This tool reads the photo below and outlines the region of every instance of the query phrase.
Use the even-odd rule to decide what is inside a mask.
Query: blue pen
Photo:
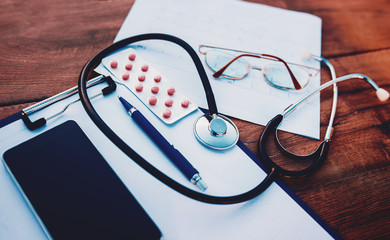
[[[125,108],[132,118],[150,138],[168,157],[174,164],[192,183],[198,187],[203,191],[207,190],[207,186],[200,176],[199,173],[177,149],[167,141],[149,121],[133,106],[120,96],[119,99]]]

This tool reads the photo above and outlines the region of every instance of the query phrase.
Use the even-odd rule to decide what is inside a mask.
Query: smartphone
[[[157,226],[143,209],[78,125],[73,121],[67,121],[5,152],[3,156],[4,163],[11,177],[25,198],[49,239],[161,239],[161,233]]]

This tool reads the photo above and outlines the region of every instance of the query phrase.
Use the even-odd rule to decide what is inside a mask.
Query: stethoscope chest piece
[[[197,119],[194,124],[194,133],[198,141],[210,148],[218,150],[223,150],[228,149],[234,146],[237,142],[239,138],[239,132],[236,126],[232,121],[225,117],[219,114],[215,114],[211,115],[209,114],[205,114]]]

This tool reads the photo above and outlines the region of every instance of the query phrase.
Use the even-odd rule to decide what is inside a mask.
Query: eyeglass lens
[[[268,64],[264,67],[262,72],[264,76],[266,81],[271,85],[277,88],[288,90],[294,90],[295,88],[293,82],[291,81],[291,77],[287,69],[283,64],[279,62]],[[309,73],[302,68],[294,66],[289,65],[290,68],[297,80],[303,89],[307,85],[309,81]]]
[[[206,55],[206,62],[209,67],[214,73],[223,67],[234,58],[234,55],[233,55],[218,51],[209,51]],[[222,75],[224,77],[234,79],[241,79],[245,77],[249,72],[250,68],[250,64],[244,59],[238,59],[232,63],[224,72]]]

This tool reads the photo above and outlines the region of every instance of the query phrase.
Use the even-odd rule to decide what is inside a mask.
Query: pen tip
[[[207,184],[202,180],[204,179],[199,179],[196,183],[197,187],[202,191],[206,191],[208,187]]]

